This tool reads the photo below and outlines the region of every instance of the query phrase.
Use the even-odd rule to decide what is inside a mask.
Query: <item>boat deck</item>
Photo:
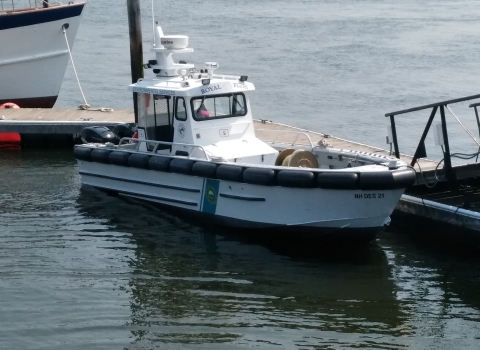
[[[294,143],[308,145],[309,141],[308,136],[314,145],[323,140],[334,148],[346,149],[350,149],[361,152],[378,154],[385,156],[391,155],[389,151],[384,149],[343,139],[330,135],[297,128],[291,126],[275,123],[268,121],[255,121],[256,136],[266,142],[272,141],[292,144]],[[436,182],[435,175],[435,170],[438,164],[437,162],[426,159],[419,159],[420,168],[416,164],[417,176],[417,183],[419,184]],[[413,158],[412,156],[401,154],[400,159],[410,164]],[[296,140],[298,133],[302,133],[302,136],[298,136],[298,140]],[[480,167],[478,167],[478,175],[480,175]],[[278,131],[283,132],[277,137]],[[443,169],[441,164],[439,170]],[[419,172],[421,167],[422,174]]]

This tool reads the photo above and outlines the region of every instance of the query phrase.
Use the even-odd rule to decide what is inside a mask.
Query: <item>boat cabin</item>
[[[156,42],[152,51],[156,52],[156,60],[149,63],[155,74],[153,78],[143,79],[129,86],[129,90],[137,93],[139,138],[145,138],[154,142],[142,142],[140,150],[161,153],[168,155],[201,158],[209,160],[225,160],[234,162],[273,165],[279,152],[256,138],[253,125],[253,121],[247,93],[254,90],[254,85],[247,81],[247,76],[214,75],[214,70],[218,68],[218,63],[208,62],[199,70],[192,65],[184,62],[174,63],[171,54],[176,53],[186,53],[194,51],[186,47],[188,43],[188,36],[164,36],[160,27],[156,27]]]

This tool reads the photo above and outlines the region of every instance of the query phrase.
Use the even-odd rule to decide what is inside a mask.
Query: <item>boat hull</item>
[[[242,229],[260,229],[266,235],[272,232],[278,235],[293,234],[307,238],[329,238],[354,237],[357,233],[359,240],[366,241],[373,239],[380,228],[389,222],[389,217],[399,200],[403,192],[402,188],[383,190],[304,188],[262,185],[197,176],[165,171],[150,170],[78,159],[79,170],[83,184],[135,198],[168,206],[183,211],[187,211],[193,216],[206,221]]]
[[[69,59],[69,54],[62,26],[68,22],[67,37],[71,49],[80,24],[81,16],[85,3],[52,6],[44,9],[33,9],[0,15],[0,41],[2,45],[0,52],[0,104],[7,102],[12,102],[23,108],[51,108],[55,103],[59,93]]]

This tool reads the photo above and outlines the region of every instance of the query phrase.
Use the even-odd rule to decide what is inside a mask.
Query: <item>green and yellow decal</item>
[[[217,205],[219,188],[219,181],[211,179],[205,179],[204,181],[201,207],[201,211],[206,213],[215,214]]]

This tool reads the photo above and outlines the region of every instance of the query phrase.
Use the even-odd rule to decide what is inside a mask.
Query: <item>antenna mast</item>
[[[153,47],[156,47],[155,36],[155,24],[154,7],[153,0],[151,2],[152,21],[152,25],[153,43]]]

